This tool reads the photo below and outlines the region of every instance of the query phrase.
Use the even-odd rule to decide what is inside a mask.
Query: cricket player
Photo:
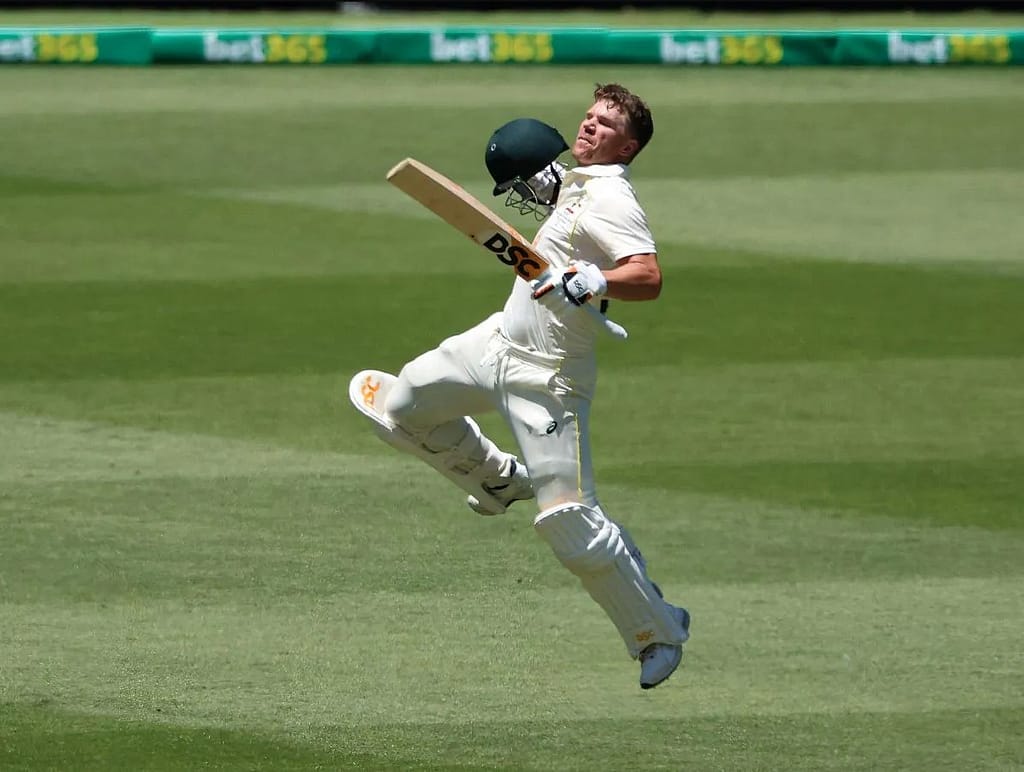
[[[631,162],[653,136],[653,122],[647,104],[623,86],[599,84],[570,147],[555,129],[531,118],[512,121],[494,132],[485,150],[485,162],[507,204],[543,220],[533,247],[552,264],[548,273],[531,283],[518,277],[503,310],[407,363],[396,377],[370,370],[361,383],[353,382],[384,440],[424,460],[469,493],[468,505],[481,515],[500,515],[515,501],[536,499],[535,530],[608,615],[622,637],[630,656],[641,661],[640,686],[646,690],[664,682],[678,667],[689,631],[689,612],[666,602],[648,575],[645,560],[628,533],[605,513],[596,495],[589,437],[590,408],[596,385],[595,338],[602,328],[581,307],[589,302],[606,309],[608,300],[641,301],[657,299],[663,283],[655,243],[629,178]],[[485,436],[471,416],[497,410],[508,423],[518,445],[519,456],[499,448]],[[569,169],[556,159],[568,149],[576,165]]]

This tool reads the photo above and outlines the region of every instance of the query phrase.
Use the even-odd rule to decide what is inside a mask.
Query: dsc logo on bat
[[[478,242],[496,256],[502,263],[514,267],[517,273],[524,278],[531,279],[537,276],[542,270],[542,266],[534,259],[530,255],[529,251],[523,247],[512,243],[506,233],[496,232],[484,240]]]

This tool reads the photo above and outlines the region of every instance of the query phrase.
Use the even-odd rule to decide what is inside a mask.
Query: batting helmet
[[[492,193],[497,196],[509,189],[516,180],[526,180],[544,169],[569,147],[559,132],[549,125],[533,118],[518,118],[507,123],[497,129],[489,139],[485,153],[485,164],[496,185]]]

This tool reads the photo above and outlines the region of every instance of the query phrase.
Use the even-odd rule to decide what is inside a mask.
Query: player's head
[[[505,203],[524,214],[532,212],[540,219],[548,215],[556,202],[561,185],[564,167],[557,163],[557,157],[570,148],[559,132],[549,125],[533,118],[518,118],[499,127],[488,140],[485,156],[485,165],[496,184],[493,190],[495,196],[507,194]]]
[[[594,103],[585,115],[572,148],[572,155],[579,165],[630,163],[647,144],[653,135],[653,120],[649,109],[643,100],[619,84],[597,84],[594,93]]]

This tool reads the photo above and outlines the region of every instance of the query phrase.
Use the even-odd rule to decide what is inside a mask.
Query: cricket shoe
[[[496,486],[480,485],[498,506],[494,507],[490,502],[486,504],[477,497],[472,495],[467,497],[467,504],[474,511],[481,515],[488,516],[503,514],[514,501],[533,499],[535,494],[526,467],[513,457],[510,461],[510,466],[508,482]]]
[[[663,643],[654,643],[645,648],[639,655],[641,666],[640,685],[642,689],[651,689],[663,682],[678,668],[682,658],[682,644],[675,645]],[[683,631],[683,644],[689,638],[690,616],[686,609],[672,606],[672,610]]]

